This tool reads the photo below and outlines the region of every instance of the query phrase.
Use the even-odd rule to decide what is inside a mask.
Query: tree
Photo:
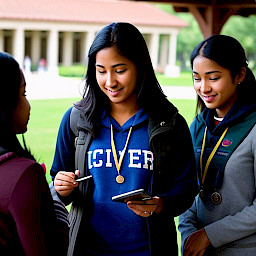
[[[256,43],[255,45],[256,39],[256,18],[255,14],[250,16],[245,18],[246,17],[236,16],[232,16],[227,22],[224,26],[221,32],[221,34],[229,35],[235,38],[241,43],[245,50],[247,58],[249,62],[249,66],[252,70],[256,71],[256,61],[255,63],[256,55]]]
[[[190,55],[195,46],[201,41],[203,40],[203,37],[197,22],[191,13],[176,13],[173,9],[172,4],[155,4],[155,6],[166,12],[178,17],[187,22],[188,26],[182,29],[179,33],[177,41],[177,59],[180,63],[182,70],[190,69]],[[250,15],[249,17],[233,16],[229,18],[229,19],[222,29],[221,34],[229,35],[234,37],[241,43],[245,50],[249,62],[249,66],[255,73],[256,69],[256,30],[256,15]]]
[[[182,70],[189,70],[191,69],[190,64],[190,55],[195,46],[202,40],[203,40],[203,37],[200,31],[198,24],[191,13],[176,13],[173,9],[172,5],[170,4],[155,4],[155,6],[168,13],[177,17],[178,17],[183,20],[188,24],[188,26],[180,30],[180,31],[177,38],[177,61],[181,63],[180,64]]]

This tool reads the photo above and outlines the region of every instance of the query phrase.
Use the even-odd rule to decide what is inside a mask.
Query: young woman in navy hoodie
[[[22,147],[16,135],[26,133],[30,114],[30,105],[26,98],[26,82],[23,73],[15,59],[9,53],[0,52],[0,70],[1,78],[0,109],[0,255],[48,256],[53,255],[66,255],[68,236],[68,223],[66,219],[64,205],[56,198],[60,202],[56,202],[55,207],[42,166],[36,162],[34,158],[28,150],[24,141],[24,147]],[[58,208],[58,220],[54,210]]]
[[[256,157],[256,103],[255,99],[256,91],[256,83],[254,75],[248,66],[244,50],[239,42],[234,38],[223,35],[213,35],[202,42],[192,51],[191,62],[195,89],[198,95],[198,105],[197,109],[199,113],[191,125],[191,132],[197,164],[199,193],[190,209],[180,216],[179,230],[181,231],[184,256],[193,255],[250,256],[256,255],[256,203],[255,199],[256,169],[255,161]]]
[[[81,176],[93,175],[89,180],[75,182],[75,149],[74,145],[75,137],[70,128],[70,118],[71,108],[66,112],[60,125],[54,160],[51,171],[54,181],[55,188],[59,196],[66,204],[73,203],[70,214],[71,227],[70,232],[70,243],[68,255],[118,255],[135,256],[158,255],[178,255],[177,248],[177,236],[174,221],[174,217],[185,211],[191,204],[196,191],[195,184],[195,165],[191,138],[186,122],[175,107],[166,99],[156,78],[145,41],[136,27],[127,23],[111,23],[98,32],[90,48],[88,56],[88,67],[85,79],[85,93],[83,99],[74,106],[79,110],[86,133],[85,140],[90,140],[86,151],[85,172]],[[112,197],[135,189],[143,189],[152,196],[152,200],[142,201],[129,201],[125,203],[113,202]]]

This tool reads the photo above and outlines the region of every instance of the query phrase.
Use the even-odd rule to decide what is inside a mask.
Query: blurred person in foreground
[[[44,170],[41,165],[37,163],[27,148],[23,136],[24,147],[22,147],[16,135],[26,133],[30,114],[30,105],[26,98],[26,82],[23,73],[15,59],[8,53],[0,52],[0,70],[1,78],[0,109],[0,255],[21,255],[31,256],[66,255],[68,240],[68,231],[67,212],[64,207],[58,199],[53,201],[45,176]]]

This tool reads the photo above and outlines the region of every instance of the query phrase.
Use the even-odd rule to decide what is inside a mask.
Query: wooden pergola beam
[[[163,3],[168,3],[172,4],[176,12],[190,12],[198,22],[199,26],[204,37],[205,38],[213,34],[219,34],[224,25],[227,21],[232,15],[239,15],[247,17],[252,14],[256,14],[256,0],[207,0],[203,1],[197,0],[183,0],[179,1],[175,0],[157,0],[153,1],[141,0],[133,0],[136,1],[154,2]]]
[[[220,33],[222,28],[230,16],[237,14],[238,10],[234,9],[219,9],[216,5],[212,4],[214,5],[203,8],[195,6],[192,6],[188,8],[189,11],[194,17],[197,21],[204,37],[205,38],[213,34],[218,34]]]

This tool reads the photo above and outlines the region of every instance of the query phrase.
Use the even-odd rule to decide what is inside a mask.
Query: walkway
[[[84,83],[82,80],[75,78],[68,78],[57,76],[52,76],[46,72],[45,74],[35,75],[37,74],[25,74],[27,85],[26,92],[27,90],[27,97],[29,100],[38,99],[48,99],[69,98],[79,98],[82,96]],[[191,87],[183,86],[162,86],[163,91],[167,95],[168,99],[195,99],[196,95],[192,86]]]

